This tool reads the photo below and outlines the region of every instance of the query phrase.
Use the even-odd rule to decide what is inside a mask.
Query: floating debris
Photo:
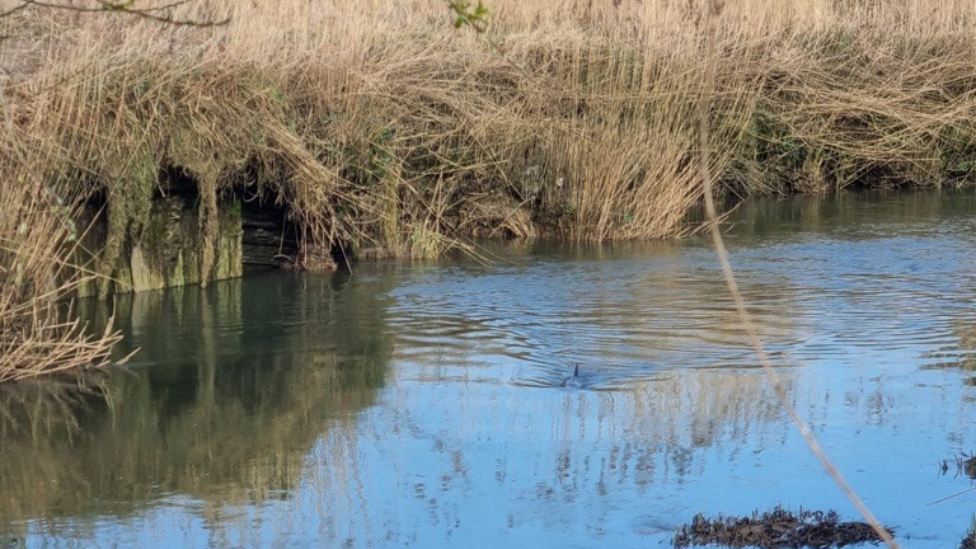
[[[961,473],[972,479],[976,479],[976,455],[972,455],[964,453],[962,455],[956,458],[957,471],[957,475]]]
[[[976,514],[974,514],[969,527],[967,533],[961,542],[959,549],[976,549]]]
[[[956,467],[955,476],[964,475],[972,479],[976,480],[976,455],[963,452],[961,455],[952,458]],[[944,459],[939,466],[940,471],[942,475],[948,474],[950,467],[950,460]]]
[[[791,548],[811,547],[816,548],[839,547],[866,542],[875,543],[882,541],[874,530],[865,522],[841,522],[835,511],[803,511],[796,514],[776,506],[772,511],[761,514],[757,511],[750,517],[728,517],[720,516],[710,519],[698,513],[690,523],[681,527],[675,535],[674,547],[714,544],[730,547]]]

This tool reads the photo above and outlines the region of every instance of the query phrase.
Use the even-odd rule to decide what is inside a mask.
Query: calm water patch
[[[39,387],[26,387],[0,394],[0,534],[15,547],[668,547],[675,527],[699,512],[742,515],[774,506],[838,509],[846,518],[857,518],[785,417],[747,345],[707,240],[694,238],[679,242],[578,246],[531,243],[494,250],[500,258],[488,265],[461,260],[434,264],[357,266],[353,275],[303,276],[275,273],[198,288],[124,296],[114,306],[128,339],[122,352],[142,348],[129,368],[106,379],[104,399],[57,400]],[[976,450],[976,387],[967,382],[976,363],[976,194],[929,194],[847,195],[745,203],[731,216],[728,242],[740,284],[792,402],[875,513],[896,528],[904,548],[956,547],[973,517],[972,494],[927,506],[973,483],[942,462]],[[85,314],[104,317],[109,311],[89,302]]]

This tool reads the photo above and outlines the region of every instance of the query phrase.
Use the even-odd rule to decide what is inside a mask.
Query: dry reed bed
[[[396,256],[434,256],[474,235],[530,236],[541,231],[577,239],[626,239],[679,235],[701,198],[696,131],[698,107],[707,101],[712,126],[710,168],[718,187],[731,194],[831,190],[858,184],[937,186],[971,184],[976,176],[976,8],[971,2],[827,0],[764,2],[728,1],[718,17],[715,48],[706,47],[704,3],[691,1],[490,2],[494,25],[485,37],[453,29],[445,3],[435,0],[340,2],[202,0],[179,7],[173,17],[232,21],[214,30],[167,26],[116,15],[28,9],[4,19],[5,105],[9,129],[2,139],[5,193],[27,165],[34,190],[58,188],[67,200],[106,199],[110,238],[99,263],[111,266],[127,244],[141,237],[152,196],[160,191],[160,173],[176,170],[191,175],[199,189],[204,271],[211,269],[219,199],[232,194],[279,204],[300,229],[304,264],[314,268],[337,246],[352,255],[371,247]],[[31,228],[55,221],[34,219],[22,201],[3,199],[1,220],[26,220]],[[44,293],[7,292],[14,271],[5,267],[3,306],[15,311]],[[15,233],[6,228],[7,252],[30,257]],[[706,96],[701,82],[709,62],[716,66],[716,86]]]
[[[337,245],[357,249],[380,246],[396,255],[435,255],[471,234],[533,235],[538,227],[576,239],[658,238],[682,231],[687,213],[700,201],[696,144],[697,106],[709,101],[714,126],[712,174],[736,193],[842,188],[860,182],[930,186],[973,179],[976,70],[975,7],[965,2],[901,1],[878,6],[858,1],[785,2],[772,6],[730,1],[720,15],[716,60],[706,59],[701,19],[707,12],[694,2],[492,2],[495,25],[485,40],[453,30],[443,1],[314,4],[292,1],[250,6],[214,0],[193,3],[175,15],[207,21],[231,16],[231,25],[213,30],[177,28],[117,17],[30,13],[22,17],[60,34],[43,44],[48,61],[14,87],[22,142],[51,166],[45,178],[70,182],[81,196],[106,196],[111,238],[104,254],[110,264],[128,238],[138,238],[161,169],[176,168],[190,174],[200,186],[201,230],[213,242],[218,197],[235,191],[279,202],[303,230],[304,250],[320,254]],[[715,93],[704,98],[700,80],[708,62],[718,63]],[[205,273],[213,253],[204,253]]]

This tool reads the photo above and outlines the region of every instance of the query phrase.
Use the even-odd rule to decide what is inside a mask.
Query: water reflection
[[[855,517],[783,413],[743,336],[707,240],[693,238],[680,242],[593,246],[526,242],[489,265],[456,260],[433,264],[360,266],[353,276],[318,277],[266,276],[195,290],[136,295],[118,305],[131,345],[144,348],[128,373],[111,376],[105,387],[111,405],[68,403],[79,412],[77,424],[42,419],[0,433],[4,459],[0,461],[0,513],[15,534],[39,545],[229,547],[245,546],[448,547],[456,546],[643,547],[667,544],[675,526],[699,512],[741,514],[773,506],[838,509],[844,517]],[[974,449],[976,390],[963,382],[974,357],[976,195],[927,195],[814,197],[743,205],[729,220],[732,262],[789,398],[874,511],[914,548],[933,549],[954,545],[970,523],[970,505],[926,506],[969,485],[939,474],[941,462]],[[561,386],[576,363],[581,367],[581,388]]]
[[[636,383],[656,379],[678,368],[753,368],[757,365],[710,249],[698,242],[613,246],[577,246],[564,256],[565,247],[541,243],[524,256],[509,256],[505,265],[449,267],[406,276],[393,292],[396,302],[391,312],[397,319],[398,359],[419,367],[424,380],[479,382],[493,383],[503,380],[530,387],[558,387],[579,363],[588,389],[628,389]],[[781,354],[802,336],[795,291],[789,280],[745,280],[744,291],[761,297],[752,304],[757,328],[774,354]]]
[[[7,520],[95,514],[128,515],[166,498],[190,496],[204,503],[209,512],[228,504],[254,503],[284,497],[300,483],[305,456],[321,433],[350,421],[355,412],[371,404],[383,382],[391,348],[382,334],[383,309],[364,297],[345,295],[334,286],[337,279],[277,279],[258,284],[247,281],[229,281],[205,290],[190,288],[123,296],[115,305],[118,322],[129,336],[125,345],[143,348],[126,372],[119,372],[104,384],[104,397],[69,402],[49,392],[29,396],[6,394],[1,398],[10,418],[29,417],[29,423],[7,421],[1,434],[3,458],[0,462],[0,516]],[[105,303],[87,302],[93,315],[109,314]]]
[[[681,509],[685,497],[703,498],[702,479],[716,475],[711,468],[757,449],[754,435],[769,436],[768,423],[782,424],[782,414],[757,371],[745,375],[704,370],[690,377],[678,376],[624,391],[531,390],[507,384],[469,383],[463,389],[436,382],[397,382],[376,406],[362,413],[355,431],[332,430],[320,441],[310,458],[308,483],[296,497],[297,504],[266,513],[269,520],[292,512],[310,521],[299,530],[328,546],[347,542],[356,547],[389,547],[413,544],[436,548],[482,540],[546,546],[554,537],[560,546],[612,542],[633,546],[647,542],[634,534],[635,520],[658,520],[653,532],[667,537],[678,518],[664,509]],[[736,448],[732,441],[748,441],[748,448]],[[687,491],[673,489],[685,484]]]
[[[902,236],[931,236],[946,231],[965,238],[966,229],[976,228],[973,215],[976,210],[976,196],[970,191],[948,191],[924,193],[891,189],[841,194],[746,201],[739,205],[729,221],[735,226],[728,236],[733,242],[750,241],[754,245],[765,246],[792,239],[800,232],[811,238],[824,235],[840,236],[846,240],[881,240],[893,235]],[[976,240],[976,234],[969,230],[970,242]]]
[[[957,321],[953,323],[951,335],[944,336],[933,342],[937,344],[936,349],[926,352],[924,356],[927,368],[938,368],[976,370],[976,324],[968,321]]]

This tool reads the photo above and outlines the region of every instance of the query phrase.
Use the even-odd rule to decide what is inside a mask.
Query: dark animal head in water
[[[579,364],[574,364],[574,370],[573,375],[563,380],[564,381],[559,385],[562,387],[569,387],[578,388],[582,387],[582,383],[580,378],[579,369]]]

